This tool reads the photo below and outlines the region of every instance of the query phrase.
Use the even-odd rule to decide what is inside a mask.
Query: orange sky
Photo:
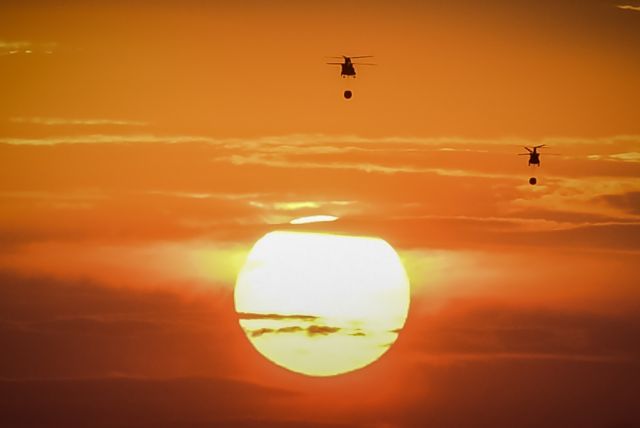
[[[3,2],[0,6],[0,363],[0,413],[14,426],[302,426],[317,427],[632,426],[640,424],[635,388],[639,383],[640,292],[637,283],[640,248],[640,10],[640,3],[602,0],[541,2],[464,0],[457,2],[196,2],[143,2],[102,5],[96,2]],[[238,325],[232,297],[236,274],[252,244],[268,231],[280,229],[294,217],[318,214],[341,217],[323,230],[385,238],[400,253],[412,282],[412,307],[397,344],[377,362],[359,372],[318,380],[287,372],[257,355]],[[344,81],[325,55],[375,55],[376,67],[359,67],[356,81]],[[549,144],[540,168],[527,168],[522,145]],[[353,100],[341,98],[346,88],[354,90]],[[538,186],[526,182],[535,174]]]

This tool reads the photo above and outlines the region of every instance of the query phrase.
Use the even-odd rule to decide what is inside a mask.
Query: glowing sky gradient
[[[518,0],[471,1],[147,2],[58,2],[42,1],[0,3],[0,403],[0,416],[11,426],[252,427],[440,427],[640,426],[636,388],[640,381],[640,291],[637,286],[640,244],[640,3],[602,0],[541,2]],[[398,342],[375,364],[341,377],[318,379],[296,375],[270,363],[255,351],[238,325],[232,287],[252,245],[267,232],[298,227],[386,239],[401,255],[411,282],[411,309]],[[343,54],[375,56],[376,67],[358,69],[358,79],[346,83],[324,57]],[[540,168],[528,168],[521,146],[549,144]],[[335,221],[293,226],[291,220],[319,215],[336,217]],[[347,86],[355,95],[347,102],[341,95]],[[527,184],[535,174],[538,186]]]

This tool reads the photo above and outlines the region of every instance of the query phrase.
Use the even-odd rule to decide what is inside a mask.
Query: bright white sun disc
[[[241,326],[256,349],[269,360],[290,370],[310,375],[325,376],[348,372],[368,365],[386,352],[395,340],[406,319],[409,305],[409,282],[399,257],[393,248],[383,239],[316,233],[282,232],[270,232],[255,243],[238,277],[235,290],[235,303]]]

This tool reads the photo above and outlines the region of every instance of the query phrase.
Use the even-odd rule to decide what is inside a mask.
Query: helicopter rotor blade
[[[377,65],[379,64],[371,63],[351,63],[354,65]]]
[[[325,64],[334,65],[343,65],[343,63],[331,62],[332,63],[327,63]]]
[[[374,56],[370,55],[365,55],[367,56],[356,56],[348,57],[352,59],[368,58],[372,58]]]
[[[528,147],[524,146],[525,149],[530,153],[532,153],[532,150]]]

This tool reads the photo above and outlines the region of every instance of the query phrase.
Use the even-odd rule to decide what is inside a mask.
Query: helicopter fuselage
[[[540,166],[540,153],[534,151],[529,154],[530,157],[529,158],[528,164],[529,166],[534,165]]]
[[[356,74],[356,72],[351,60],[348,59],[347,58],[343,64],[341,64],[341,73],[342,77],[347,77],[347,76],[355,78]]]

